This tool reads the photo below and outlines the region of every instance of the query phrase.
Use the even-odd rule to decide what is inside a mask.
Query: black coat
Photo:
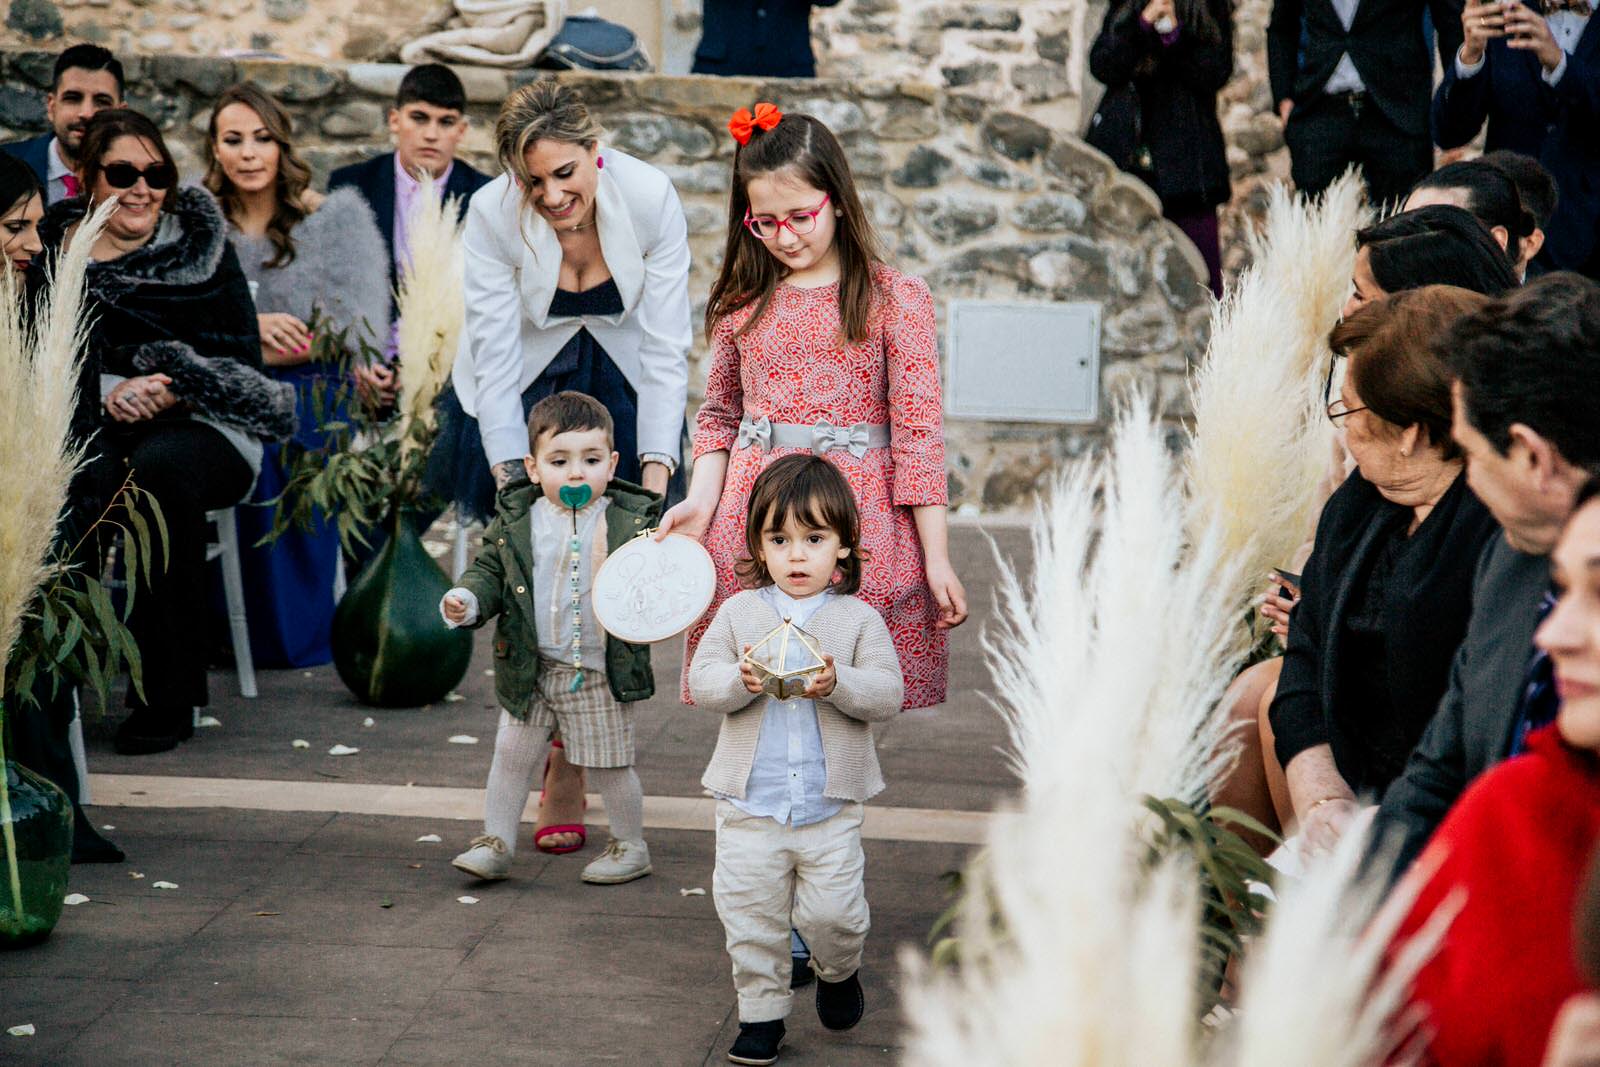
[[[398,269],[394,256],[395,172],[395,153],[388,152],[361,163],[340,168],[331,174],[328,185],[329,192],[348,186],[360,191],[372,210],[388,251],[391,288],[398,286]],[[456,198],[459,218],[465,220],[471,196],[491,179],[460,159],[455,159],[445,184],[444,198]]]
[[[1474,572],[1485,548],[1500,528],[1459,475],[1425,520],[1402,544],[1386,582],[1379,612],[1386,670],[1380,681],[1393,710],[1356,707],[1344,701],[1356,664],[1341,659],[1347,619],[1360,600],[1375,559],[1412,520],[1412,509],[1388,501],[1357,471],[1334,493],[1324,508],[1302,579],[1302,599],[1293,611],[1278,689],[1269,713],[1281,766],[1306,749],[1328,742],[1341,774],[1358,790],[1382,790],[1396,769],[1383,773],[1366,746],[1376,739],[1353,736],[1360,719],[1375,712],[1382,716],[1384,739],[1400,739],[1392,760],[1396,768],[1424,731],[1447,685],[1451,661],[1468,628]]]
[[[1423,33],[1423,5],[1431,11],[1440,56],[1447,65],[1461,43],[1460,4],[1451,0],[1360,0],[1349,32],[1345,31],[1331,0],[1275,0],[1267,32],[1269,74],[1274,104],[1289,99],[1299,108],[1317,103],[1342,54],[1349,53],[1369,97],[1397,129],[1416,138],[1428,136],[1433,64]]]
[[[186,411],[270,439],[287,439],[295,429],[294,391],[290,384],[277,382],[262,372],[258,321],[246,280],[226,233],[224,221],[216,202],[202,188],[181,187],[164,213],[163,225],[176,224],[175,239],[154,241],[113,260],[90,263],[86,278],[86,311],[90,318],[80,390],[77,429],[85,439],[108,420],[99,401],[99,375],[106,373],[127,377],[153,373],[167,373]],[[82,197],[52,205],[39,225],[45,260],[53,259],[62,247],[65,231],[85,214],[87,199]],[[30,285],[36,289],[46,281],[44,271],[29,271]],[[186,412],[175,408],[159,417],[179,418]]]
[[[1444,64],[1444,77],[1433,99],[1435,142],[1442,148],[1455,148],[1470,143],[1488,121],[1484,150],[1508,149],[1538,159],[1557,181],[1558,197],[1554,213],[1545,227],[1546,243],[1537,260],[1541,270],[1578,270],[1600,275],[1600,19],[1591,17],[1567,62],[1567,70],[1554,88],[1543,81],[1541,63],[1531,51],[1511,49],[1503,38],[1488,42],[1483,69],[1469,79],[1457,78],[1454,57]]]
[[[1402,773],[1385,792],[1374,827],[1374,841],[1380,845],[1399,843],[1390,876],[1398,878],[1419,854],[1445,816],[1475,778],[1510,755],[1541,601],[1550,588],[1549,558],[1520,553],[1498,536],[1485,552],[1475,575],[1472,613],[1465,637],[1451,665],[1447,690]]]
[[[702,7],[702,36],[696,50],[691,73],[727,76],[815,78],[815,61],[811,45],[810,17],[811,7],[834,7],[840,0],[704,0]]]
[[[1142,26],[1139,15],[1144,5],[1136,0],[1120,0],[1107,11],[1102,27],[1090,50],[1090,72],[1107,87],[1108,93],[1131,82],[1137,90],[1140,106],[1140,140],[1149,152],[1149,171],[1135,170],[1152,185],[1170,216],[1211,208],[1230,199],[1231,189],[1223,136],[1217,116],[1216,94],[1230,79],[1233,68],[1232,25],[1229,3],[1208,0],[1208,9],[1217,31],[1203,40],[1194,27],[1180,26],[1176,42],[1165,47],[1156,33]]]

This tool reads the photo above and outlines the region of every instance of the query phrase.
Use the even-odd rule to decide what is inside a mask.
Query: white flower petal
[[[462,896],[457,898],[458,902],[464,904],[475,904],[479,902],[478,898],[471,896]]]
[[[296,749],[309,749],[310,745],[309,741],[302,739],[296,739],[292,741],[292,747]]]
[[[201,717],[195,725],[199,728],[209,728],[222,726],[221,721],[213,716],[206,715]]]
[[[36,1029],[34,1025],[30,1023],[11,1027],[6,1030],[7,1034],[14,1037],[23,1037],[32,1036],[36,1033]]]
[[[147,876],[141,872],[131,871],[129,873],[130,878],[136,880],[142,880]]]
[[[72,893],[63,898],[63,904],[67,906],[75,906],[89,902],[91,898],[80,893]]]
[[[151,884],[153,889],[172,890],[180,888],[177,884],[168,881],[156,881]]]
[[[375,726],[375,720],[371,717],[367,717],[362,721],[362,726],[369,728]]]
[[[692,888],[680,888],[680,894],[682,897],[701,896],[706,896],[706,890],[701,887],[696,887]]]
[[[422,843],[442,843],[442,838],[437,834],[427,834],[417,838],[415,842]]]
[[[478,743],[478,738],[471,735],[459,734],[448,737],[448,743],[454,744],[473,745]]]
[[[446,694],[444,701],[448,703],[460,702],[465,700],[465,698],[461,693],[452,691]]]
[[[328,751],[328,756],[346,756],[358,753],[360,749],[356,747],[347,746],[343,744],[334,744]]]

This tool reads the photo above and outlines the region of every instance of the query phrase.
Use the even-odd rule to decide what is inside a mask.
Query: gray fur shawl
[[[373,212],[359,191],[346,187],[330,193],[320,207],[292,230],[295,259],[272,269],[265,266],[275,253],[268,238],[246,236],[230,225],[229,235],[247,279],[258,284],[254,302],[259,313],[288,313],[308,323],[317,312],[334,332],[353,327],[352,338],[365,330],[368,342],[381,349],[387,341],[390,318],[388,253]]]

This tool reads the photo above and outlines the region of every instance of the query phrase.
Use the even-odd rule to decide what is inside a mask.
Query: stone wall
[[[820,116],[842,137],[874,218],[899,267],[928,277],[943,316],[952,297],[1037,301],[1092,300],[1103,304],[1102,398],[1137,382],[1162,399],[1170,413],[1182,412],[1184,371],[1203,343],[1207,314],[1202,267],[1191,245],[1165,220],[1147,187],[1114,171],[1105,157],[1025,114],[915,82],[753,82],[686,77],[569,75],[597,112],[612,144],[660,166],[674,181],[685,203],[694,259],[690,288],[698,318],[720,257],[733,143],[723,128],[729,111],[758,97]],[[185,174],[196,175],[210,99],[234,79],[252,78],[280,96],[296,117],[301,152],[322,180],[331,169],[388,148],[381,118],[405,68],[378,64],[331,66],[156,56],[128,57],[130,102],[162,122]],[[1049,471],[1096,437],[1099,428],[952,420],[948,425],[953,504],[966,508],[1005,509],[1021,506]],[[42,92],[49,79],[51,53],[10,52],[0,56],[0,122],[17,136],[43,128]],[[463,148],[471,162],[491,169],[489,134],[494,112],[518,77],[483,69],[463,70],[473,123]],[[696,345],[691,391],[697,395],[704,379],[703,346]]]

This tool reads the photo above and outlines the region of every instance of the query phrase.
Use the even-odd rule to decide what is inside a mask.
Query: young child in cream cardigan
[[[696,706],[724,715],[715,752],[701,782],[718,796],[714,902],[725,929],[739,1009],[740,1035],[727,1056],[735,1064],[775,1063],[790,1008],[790,924],[810,946],[820,1021],[831,1030],[849,1030],[864,1014],[864,1000],[858,972],[869,924],[861,833],[863,802],[883,788],[870,722],[893,718],[902,705],[903,679],[891,636],[879,613],[853,595],[860,583],[859,516],[848,482],[825,458],[800,453],[776,460],[756,479],[745,531],[750,557],[741,567],[748,588],[724,602],[695,652],[688,681]],[[820,646],[822,664],[798,694],[782,700],[766,693],[760,673],[743,657],[786,620],[802,628]],[[803,666],[813,653],[791,640],[785,670]]]

